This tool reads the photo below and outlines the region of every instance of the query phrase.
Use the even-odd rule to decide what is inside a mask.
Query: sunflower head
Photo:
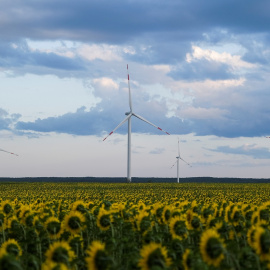
[[[177,217],[172,218],[170,222],[170,232],[172,236],[175,240],[175,238],[182,240],[185,239],[188,235],[188,231],[185,225],[185,221],[181,218],[179,216],[175,216]]]
[[[16,216],[13,216],[9,218],[7,224],[7,228],[11,230],[11,231],[15,231],[18,230],[19,226],[20,228],[20,224]]]
[[[84,226],[85,220],[84,214],[83,216],[82,213],[78,211],[71,211],[64,219],[64,226],[65,230],[71,233],[71,234],[75,234],[79,233]]]
[[[44,225],[48,233],[50,238],[53,239],[60,238],[60,236],[62,232],[61,223],[58,219],[59,218],[53,217],[49,217],[45,223]]]
[[[254,242],[253,246],[256,252],[260,257],[261,260],[266,261],[270,261],[270,233],[268,230],[258,226],[255,231],[254,236]]]
[[[18,243],[15,239],[9,239],[3,243],[1,247],[0,252],[3,255],[9,255],[13,256],[17,258],[22,255],[22,251]]]
[[[192,269],[192,256],[193,258],[192,254],[193,255],[191,250],[190,249],[186,249],[184,253],[183,254],[183,264],[184,270],[188,270]]]
[[[60,264],[62,263],[66,265],[70,265],[70,263],[74,258],[75,257],[74,253],[68,243],[63,241],[58,241],[60,242],[55,242],[49,246],[49,248],[45,254],[47,263],[51,262],[53,263]]]
[[[1,208],[4,214],[7,215],[11,214],[13,210],[13,206],[12,202],[11,202],[8,200],[4,201],[1,203]]]
[[[208,229],[202,233],[200,244],[200,252],[204,261],[209,265],[214,265],[212,266],[218,267],[223,259],[224,259],[224,250],[225,248],[222,241],[219,236],[219,235],[216,230],[210,229]]]
[[[74,202],[72,206],[72,211],[78,211],[82,213],[82,214],[86,212],[86,207],[87,207],[85,203],[81,200]]]
[[[143,246],[143,247],[140,252],[141,258],[138,263],[138,266],[143,270],[150,270],[155,268],[158,269],[167,269],[171,264],[171,259],[168,257],[166,248],[157,243],[150,243],[150,244]]]
[[[100,208],[97,218],[97,225],[101,230],[105,231],[109,229],[112,221],[111,212],[104,209],[105,208]]]
[[[162,221],[167,224],[168,224],[171,218],[172,214],[172,208],[169,204],[169,206],[165,206],[163,209],[162,216]]]
[[[111,258],[110,258],[105,250],[105,244],[100,242],[101,241],[93,241],[89,247],[88,248],[87,253],[86,262],[88,269],[97,270],[105,270],[109,268],[112,262]]]
[[[141,231],[143,233],[151,228],[151,222],[149,217],[149,213],[145,212],[147,211],[141,210],[143,211],[140,211],[138,215],[136,217],[136,225],[137,229]]]

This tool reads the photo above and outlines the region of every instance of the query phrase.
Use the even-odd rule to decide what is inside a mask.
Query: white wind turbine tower
[[[130,111],[125,113],[126,117],[114,130],[110,132],[108,136],[103,139],[103,141],[105,140],[115,131],[127,121],[128,121],[128,136],[127,155],[127,182],[131,182],[131,117],[134,116],[143,121],[155,127],[161,131],[165,132],[166,134],[170,135],[168,132],[164,131],[159,127],[150,122],[137,114],[133,113],[131,94],[129,77],[128,66],[127,64],[127,76],[128,80],[129,98],[129,103]]]
[[[178,156],[175,158],[177,159],[175,163],[173,164],[171,168],[175,166],[174,165],[177,163],[177,183],[179,183],[179,161],[181,160],[189,166],[192,167],[191,165],[181,158],[180,154],[179,139],[178,137]]]
[[[7,150],[0,149],[0,151],[11,154],[17,156],[19,155],[16,154],[11,152],[5,151]]]

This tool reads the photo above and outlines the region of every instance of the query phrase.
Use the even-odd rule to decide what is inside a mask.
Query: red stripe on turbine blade
[[[162,130],[159,126],[158,129],[162,131]]]
[[[170,135],[170,133],[166,132],[166,134]]]
[[[129,79],[129,73],[128,75],[128,81]]]
[[[114,131],[110,132],[108,136],[103,139],[104,142],[113,132]]]

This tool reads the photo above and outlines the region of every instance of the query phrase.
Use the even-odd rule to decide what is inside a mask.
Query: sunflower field
[[[159,183],[131,184],[89,183],[16,183],[0,183],[0,270],[26,269],[31,270],[67,269],[82,270],[90,269],[97,270],[115,269],[124,270],[135,269],[139,270],[218,269],[270,269],[270,184],[247,184]]]

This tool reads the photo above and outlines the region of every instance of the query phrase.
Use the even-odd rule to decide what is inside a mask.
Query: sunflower
[[[265,261],[269,261],[270,259],[270,232],[267,230],[261,227],[257,227],[254,234],[254,242],[253,246],[255,250],[255,252],[259,255],[261,260]]]
[[[189,216],[187,216],[186,223],[186,225],[189,230],[200,230],[202,225],[201,222],[200,218],[197,213],[191,212],[189,212]]]
[[[192,257],[191,251],[190,249],[186,249],[183,255],[183,262],[184,270],[190,270],[192,265],[191,266],[192,259],[191,261]]]
[[[13,211],[13,203],[11,201],[7,200],[6,200],[2,202],[1,205],[1,209],[4,214],[7,215],[11,214]]]
[[[92,201],[91,201],[86,204],[86,205],[89,210],[92,211],[92,210],[95,206],[95,203]]]
[[[109,229],[112,221],[111,212],[106,210],[107,209],[101,208],[100,208],[97,218],[97,225],[100,229],[104,231]]]
[[[204,261],[209,265],[214,265],[212,266],[218,267],[223,259],[224,259],[224,250],[225,248],[222,241],[219,236],[219,235],[216,230],[212,229],[207,229],[209,230],[204,231],[201,236],[200,247],[200,252]]]
[[[170,231],[171,234],[174,239],[176,238],[182,240],[188,237],[188,231],[185,225],[185,221],[181,218],[179,216],[175,216],[177,217],[172,218],[169,225]]]
[[[65,230],[71,233],[72,234],[76,234],[80,232],[84,225],[83,223],[85,222],[85,218],[82,214],[81,212],[77,211],[71,211],[66,217],[65,215],[64,222],[64,226]]]
[[[262,222],[260,223],[268,224],[270,220],[270,214],[269,210],[266,206],[262,206],[257,210],[258,212],[260,221]]]
[[[151,222],[149,218],[149,213],[147,213],[147,212],[143,210],[144,211],[140,211],[138,215],[134,218],[136,218],[136,225],[137,229],[143,233],[149,229],[151,228]]]
[[[20,224],[16,216],[11,216],[7,221],[7,226],[5,226],[9,229],[14,231],[17,230],[20,225]]]
[[[61,263],[66,265],[69,266],[71,262],[75,257],[75,255],[68,243],[64,241],[57,241],[59,242],[55,242],[49,246],[49,249],[45,252],[46,262],[48,264],[53,263],[57,264],[61,264]]]
[[[92,270],[104,270],[108,269],[111,263],[111,259],[110,258],[107,254],[105,250],[105,244],[100,242],[101,241],[93,241],[89,247],[88,248],[87,252],[87,256],[85,260],[86,261],[87,269]]]
[[[74,211],[78,211],[82,213],[82,214],[86,212],[86,204],[81,200],[74,202],[71,207],[71,210]]]
[[[6,254],[15,256],[17,258],[22,255],[22,251],[18,243],[15,239],[10,239],[6,241],[2,244],[0,251],[1,256],[7,255]]]
[[[230,215],[230,217],[231,221],[234,226],[237,226],[242,218],[241,211],[236,207],[234,207]]]
[[[169,204],[168,206],[165,206],[162,213],[162,220],[164,223],[168,224],[171,218],[172,212],[172,208]]]
[[[23,223],[25,223],[25,217],[30,213],[31,209],[29,206],[30,205],[22,205],[19,210],[18,209],[17,215],[20,220],[22,220]]]
[[[252,214],[251,220],[251,224],[254,225],[258,225],[260,217],[259,216],[259,212],[258,211],[254,211]]]
[[[156,217],[159,222],[162,223],[162,215],[164,207],[163,204],[162,205],[159,201],[157,204],[156,202],[153,206],[153,209],[151,211],[152,215]]]
[[[62,235],[63,230],[61,226],[61,223],[58,218],[54,217],[49,217],[46,221],[44,225],[49,235],[50,239],[55,239],[60,238],[61,233]]]
[[[168,268],[171,264],[171,260],[168,256],[167,253],[167,249],[160,244],[151,242],[150,244],[143,246],[143,247],[140,252],[141,258],[138,263],[138,266],[143,270],[150,270],[155,267],[158,269],[164,269]]]

